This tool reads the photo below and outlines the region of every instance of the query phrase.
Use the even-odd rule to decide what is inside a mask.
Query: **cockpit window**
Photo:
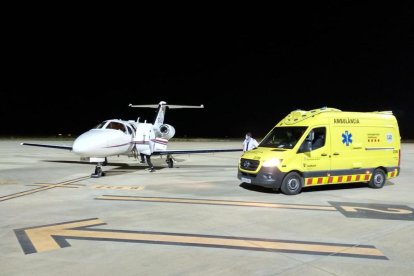
[[[127,127],[129,134],[134,135],[134,133],[133,129],[129,126],[127,124]]]
[[[103,122],[94,127],[94,129],[99,129],[104,127],[104,125],[108,122],[106,121]]]
[[[120,130],[126,133],[126,129],[124,125],[122,123],[116,122],[110,122],[106,127],[106,129],[111,129]]]
[[[277,148],[286,149],[290,149],[294,148],[296,144],[302,136],[305,131],[306,131],[307,127],[275,127],[262,141],[259,146],[262,147]]]

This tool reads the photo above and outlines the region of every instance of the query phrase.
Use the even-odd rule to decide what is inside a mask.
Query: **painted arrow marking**
[[[347,244],[327,243],[283,240],[222,236],[175,233],[153,232],[101,229],[91,229],[90,226],[98,226],[106,224],[97,218],[88,219],[34,227],[21,229],[16,229],[15,233],[25,254],[38,253],[71,246],[66,240],[71,239],[128,242],[158,244],[186,246],[208,247],[232,249],[306,254],[319,255],[331,255],[347,257],[369,258],[376,259],[388,259],[383,253],[373,246],[369,245]]]

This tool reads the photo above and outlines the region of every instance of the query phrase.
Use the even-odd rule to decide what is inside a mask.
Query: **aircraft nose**
[[[74,142],[72,147],[72,151],[76,154],[83,155],[81,154],[86,154],[87,151],[90,150],[90,145],[89,147],[88,139],[84,139],[86,138],[79,136]]]
[[[124,134],[119,131],[112,131],[94,130],[90,130],[79,136],[74,142],[72,147],[72,151],[77,154],[83,157],[104,157],[115,153],[110,145],[115,144],[115,146],[119,137],[119,133]]]
[[[102,139],[101,135],[92,131],[89,131],[79,136],[74,142],[72,147],[72,151],[76,154],[80,155],[81,156],[89,157],[92,155],[97,154],[99,153],[99,149],[102,145],[101,144],[105,142],[105,139]]]

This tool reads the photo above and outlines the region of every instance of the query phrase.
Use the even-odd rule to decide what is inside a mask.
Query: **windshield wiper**
[[[276,148],[271,151],[285,151],[289,149],[286,148]]]

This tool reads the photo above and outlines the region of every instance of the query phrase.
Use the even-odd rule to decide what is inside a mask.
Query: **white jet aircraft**
[[[107,120],[99,124],[92,129],[80,135],[74,142],[72,146],[43,144],[25,143],[21,143],[21,145],[44,147],[70,150],[81,157],[81,161],[87,161],[97,164],[92,177],[100,177],[105,175],[101,167],[107,164],[107,157],[112,156],[126,155],[138,159],[140,153],[153,156],[166,156],[166,162],[169,168],[173,168],[173,154],[207,153],[222,152],[231,152],[242,151],[242,149],[207,149],[185,150],[167,150],[168,141],[174,136],[175,132],[174,127],[168,124],[164,124],[164,118],[167,107],[171,109],[182,108],[204,108],[204,106],[167,105],[163,100],[159,104],[145,105],[129,105],[130,107],[147,108],[158,108],[157,114],[154,123],[139,122],[139,117],[136,122],[132,120],[127,121],[115,119]]]

